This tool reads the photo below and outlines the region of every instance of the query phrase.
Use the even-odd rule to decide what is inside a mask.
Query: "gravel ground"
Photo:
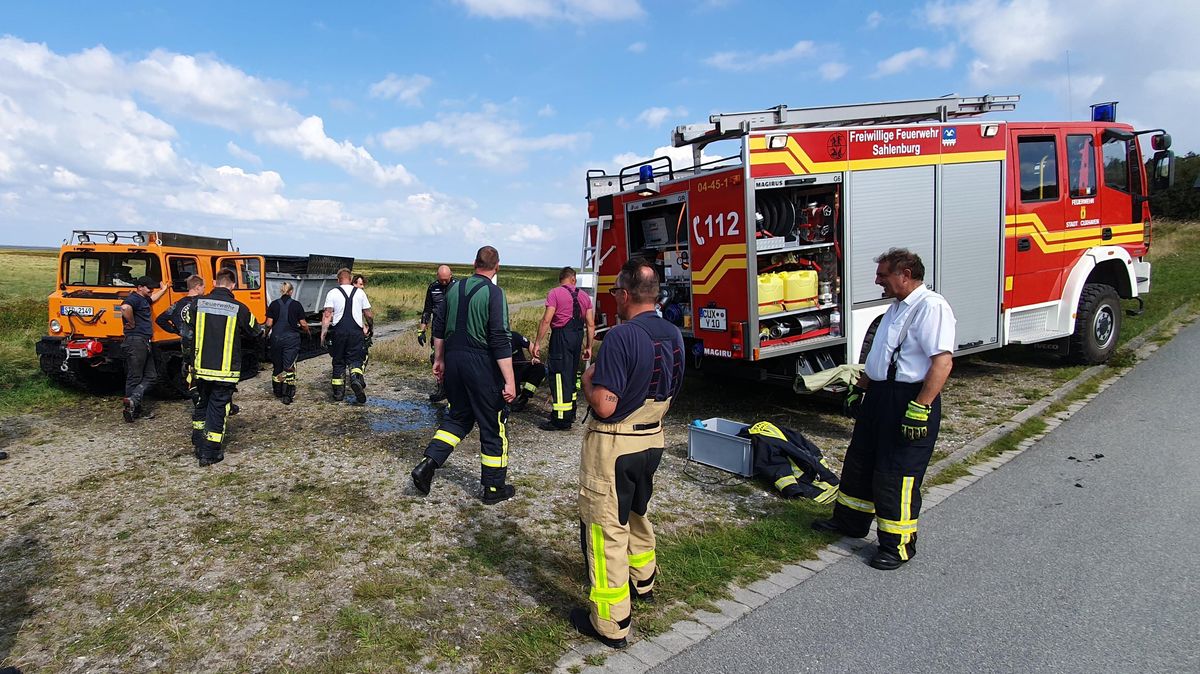
[[[121,421],[118,398],[83,398],[75,408],[0,419],[0,446],[12,455],[0,465],[0,661],[34,671],[347,671],[348,653],[359,670],[386,671],[397,660],[431,671],[488,671],[496,638],[517,627],[523,615],[582,602],[585,578],[578,550],[575,485],[581,430],[551,434],[537,429],[549,403],[539,399],[510,420],[510,479],[519,487],[516,499],[490,508],[478,502],[478,435],[469,435],[437,477],[430,497],[416,495],[408,478],[443,410],[425,401],[429,377],[373,364],[368,373],[370,404],[360,408],[327,401],[328,360],[318,358],[301,363],[299,399],[289,408],[272,398],[266,374],[242,383],[236,399],[243,411],[230,419],[225,462],[200,470],[191,456],[188,415],[184,401],[157,401],[157,418],[130,425]],[[668,451],[657,479],[652,511],[659,532],[672,533],[703,523],[735,521],[777,497],[753,483],[686,461],[686,424],[693,418],[765,419],[803,430],[837,464],[851,432],[832,404],[788,392],[691,377],[668,421]],[[1031,352],[1010,352],[995,358],[960,358],[947,393],[941,450],[949,452],[1055,387],[1058,378]],[[363,661],[364,648],[388,659]]]

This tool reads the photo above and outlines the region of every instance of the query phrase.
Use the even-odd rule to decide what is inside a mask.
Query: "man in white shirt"
[[[334,401],[343,401],[345,393],[345,374],[348,367],[350,374],[350,385],[356,397],[355,403],[360,405],[366,402],[363,362],[365,351],[365,339],[370,330],[373,314],[365,290],[351,285],[352,273],[350,269],[342,268],[337,272],[339,287],[329,290],[325,300],[321,328],[321,344],[327,344],[332,358],[333,368],[331,381]],[[327,334],[332,336],[327,342]]]
[[[845,408],[857,420],[843,466],[840,488],[832,519],[813,522],[813,529],[854,537],[866,537],[873,515],[878,524],[878,550],[868,564],[880,570],[894,570],[915,556],[918,518],[921,502],[920,486],[937,438],[941,415],[941,391],[952,369],[952,354],[955,348],[955,317],[946,299],[924,285],[924,266],[919,256],[904,249],[892,249],[875,259],[878,265],[875,283],[884,289],[884,295],[896,300],[884,313],[869,351],[865,372],[848,394]]]

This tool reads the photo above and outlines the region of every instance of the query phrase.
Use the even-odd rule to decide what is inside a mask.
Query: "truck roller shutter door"
[[[941,223],[939,291],[950,303],[956,318],[956,334],[959,350],[995,345],[999,338],[999,310],[1001,287],[1000,266],[1003,247],[1002,174],[1000,161],[962,164],[947,164],[942,169]]]
[[[850,199],[849,225],[850,255],[849,275],[851,282],[850,295],[854,305],[881,299],[881,288],[875,284],[876,257],[890,248],[901,247],[919,254],[926,267],[926,281],[932,283],[937,277],[934,241],[935,199],[934,179],[935,171],[933,165],[851,172],[849,181]]]

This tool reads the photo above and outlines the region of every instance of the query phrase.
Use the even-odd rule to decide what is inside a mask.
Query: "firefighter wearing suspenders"
[[[592,412],[584,435],[581,457],[579,504],[581,541],[590,582],[589,607],[571,610],[570,621],[577,631],[614,648],[624,648],[632,621],[631,598],[650,602],[657,572],[654,531],[648,518],[648,503],[652,494],[654,474],[664,450],[663,419],[682,383],[684,364],[684,344],[679,328],[657,316],[653,309],[660,285],[655,269],[642,258],[632,258],[622,267],[613,290],[621,323],[608,332],[596,363],[587,369],[582,377],[583,392]]]
[[[506,428],[509,406],[516,396],[507,302],[503,291],[491,282],[498,268],[499,256],[495,248],[485,245],[476,254],[474,276],[454,282],[447,290],[443,308],[433,316],[434,376],[443,383],[449,404],[445,419],[424,452],[424,458],[410,474],[415,487],[423,496],[428,494],[436,469],[444,465],[451,453],[477,423],[480,431],[482,500],[488,506],[513,497],[516,488],[506,483],[509,443]]]
[[[570,267],[564,267],[559,274],[560,285],[548,293],[544,313],[531,349],[533,356],[539,358],[539,348],[546,331],[550,327],[549,356],[547,360],[552,401],[549,419],[539,427],[549,431],[569,430],[576,417],[577,377],[581,353],[585,360],[590,360],[592,341],[594,337],[594,316],[591,297],[575,288],[576,272]]]
[[[299,355],[301,343],[300,332],[310,333],[303,308],[292,296],[293,286],[288,282],[282,282],[280,286],[280,296],[270,304],[267,310],[265,325],[269,332],[270,342],[269,355],[273,365],[272,376],[272,384],[273,394],[285,404],[292,404],[296,390],[296,377],[295,366]]]
[[[205,292],[205,281],[201,276],[193,274],[186,278],[187,294],[172,305],[156,318],[156,322],[164,331],[180,335],[182,377],[194,406],[199,407],[199,392],[192,373],[195,341],[194,332],[190,324],[190,316],[194,312],[196,299]]]
[[[366,335],[369,331],[369,322],[374,318],[365,291],[351,285],[352,271],[342,267],[337,274],[339,286],[330,290],[325,299],[321,330],[321,344],[327,344],[332,360],[332,372],[331,383],[334,401],[343,401],[348,369],[350,385],[355,395],[355,403],[360,405],[366,402],[366,386],[363,363]]]
[[[232,397],[242,369],[242,339],[259,337],[261,330],[250,310],[234,298],[235,276],[231,269],[221,269],[215,276],[215,287],[211,293],[198,297],[189,319],[195,339],[193,371],[201,397],[193,415],[193,441],[200,467],[206,466],[223,461],[223,446],[227,417],[232,406]]]
[[[876,284],[896,300],[883,315],[867,358],[865,374],[847,396],[847,411],[858,418],[843,464],[840,488],[832,519],[814,521],[813,529],[854,537],[866,537],[873,516],[878,525],[878,550],[868,563],[879,570],[895,570],[915,555],[922,480],[929,463],[940,426],[942,389],[952,369],[952,354],[955,347],[955,317],[945,298],[923,285],[924,267],[918,255],[903,249],[893,249],[877,258]]]

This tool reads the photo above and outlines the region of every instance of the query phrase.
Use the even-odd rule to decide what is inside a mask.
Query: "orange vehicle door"
[[[1064,205],[1065,193],[1061,178],[1062,137],[1053,130],[1022,129],[1013,132],[1017,158],[1013,163],[1015,206],[1006,219],[1006,255],[1012,262],[1009,266],[1012,276],[1006,279],[1006,307],[1018,307],[1048,302],[1061,296],[1063,275],[1063,238],[1070,235],[1065,230]]]
[[[168,254],[166,258],[166,271],[164,279],[168,287],[166,296],[157,303],[154,307],[156,314],[166,310],[174,303],[187,295],[187,280],[192,274],[199,274],[198,258],[194,255]],[[155,324],[155,339],[173,339],[177,337],[167,333]],[[206,292],[211,289],[211,284],[206,284]]]
[[[233,293],[237,299],[248,307],[259,323],[265,322],[266,312],[266,307],[263,269],[265,268],[263,256],[219,256],[214,260],[215,268],[214,272],[224,269],[231,269],[235,273],[236,284]]]

